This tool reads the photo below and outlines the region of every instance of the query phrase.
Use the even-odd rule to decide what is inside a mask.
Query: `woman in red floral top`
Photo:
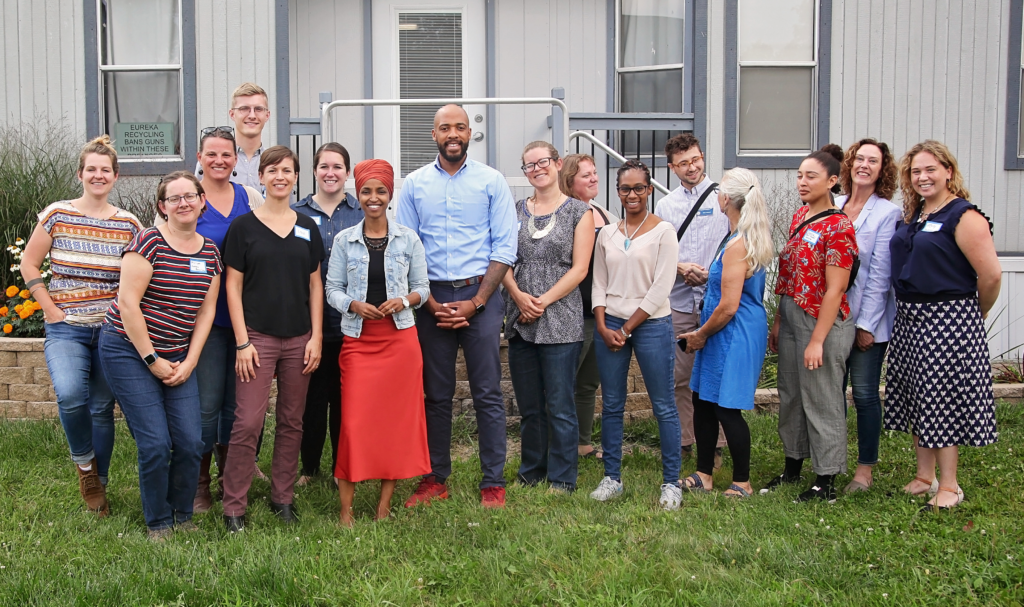
[[[782,295],[769,338],[769,347],[778,354],[778,384],[780,400],[779,433],[784,446],[786,459],[784,472],[760,491],[766,493],[786,483],[798,483],[804,459],[811,457],[816,478],[810,489],[798,495],[797,502],[821,499],[831,503],[835,501],[834,477],[846,471],[847,449],[844,384],[846,361],[853,343],[855,331],[845,293],[858,251],[854,225],[833,203],[830,191],[838,182],[843,151],[838,145],[830,144],[803,159],[797,174],[798,193],[805,204],[795,213],[790,228],[790,238],[780,253],[776,294]]]

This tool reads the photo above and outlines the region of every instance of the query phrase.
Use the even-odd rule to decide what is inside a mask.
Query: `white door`
[[[388,1],[373,1],[373,40],[374,99],[485,97],[486,93],[485,0],[456,0],[448,2],[421,0]],[[436,106],[375,107],[374,114],[374,155],[395,165],[398,188],[405,176],[436,158],[437,149],[430,135]],[[486,106],[466,106],[474,133],[468,149],[470,158],[486,163]]]

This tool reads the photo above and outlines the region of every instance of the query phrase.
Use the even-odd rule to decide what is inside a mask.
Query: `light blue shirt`
[[[846,294],[855,326],[872,334],[875,342],[888,342],[891,338],[896,312],[895,295],[890,282],[890,253],[889,244],[895,232],[896,225],[902,215],[901,209],[888,200],[872,194],[854,223],[859,253],[860,267],[853,286]],[[849,197],[836,197],[836,205],[842,208]]]
[[[325,293],[327,304],[341,313],[341,331],[347,337],[360,338],[363,318],[351,310],[351,302],[356,301],[365,302],[368,284],[369,254],[363,235],[363,221],[336,235],[328,269]],[[416,308],[426,302],[429,292],[423,246],[413,231],[394,222],[388,222],[388,240],[384,261],[386,291],[388,299],[406,296],[414,292],[419,293],[421,299]],[[411,307],[394,314],[394,321],[398,329],[408,329],[416,324]]]
[[[514,201],[507,183],[502,174],[487,165],[468,159],[454,176],[448,174],[436,160],[418,169],[406,178],[399,197],[396,220],[411,229],[419,236],[425,251],[429,279],[436,281],[455,281],[484,275],[490,262],[495,261],[511,266],[515,263],[517,254],[517,224]]]

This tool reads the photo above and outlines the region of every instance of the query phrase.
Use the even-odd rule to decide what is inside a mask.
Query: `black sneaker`
[[[764,495],[769,493],[785,484],[795,484],[804,479],[802,476],[794,477],[787,477],[784,473],[772,479],[769,483],[759,490],[759,494]]]
[[[836,503],[837,495],[833,485],[824,486],[814,484],[807,490],[799,495],[794,501],[794,503],[801,503],[816,500],[823,500],[830,504]]]

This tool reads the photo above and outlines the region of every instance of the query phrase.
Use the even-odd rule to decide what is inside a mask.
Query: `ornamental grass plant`
[[[602,505],[587,496],[603,475],[600,461],[585,459],[580,462],[579,490],[571,496],[550,494],[545,486],[527,488],[512,484],[518,464],[518,433],[510,431],[508,506],[502,511],[479,507],[479,460],[473,456],[457,458],[449,483],[450,499],[409,511],[400,504],[414,489],[414,481],[399,481],[392,520],[371,522],[378,486],[370,481],[357,486],[354,529],[338,527],[338,492],[325,474],[297,491],[295,503],[303,518],[297,526],[284,526],[268,511],[269,483],[257,479],[250,490],[249,529],[233,537],[224,531],[220,506],[195,518],[199,531],[175,534],[163,545],[147,541],[137,483],[135,446],[123,422],[119,421],[110,482],[111,517],[98,519],[83,510],[64,438],[57,421],[0,421],[0,605],[277,605],[588,605],[743,605],[1013,606],[1024,604],[1024,464],[1018,452],[1024,439],[1024,405],[998,405],[999,444],[961,450],[961,479],[968,501],[949,513],[919,513],[923,500],[902,495],[901,487],[916,474],[914,454],[908,435],[884,432],[873,491],[840,498],[836,505],[791,503],[805,484],[740,501],[721,496],[732,474],[728,451],[711,495],[687,495],[679,512],[662,512],[657,504],[661,470],[655,421],[628,423],[623,468],[625,495]],[[774,415],[747,414],[753,439],[751,480],[758,489],[780,469],[783,457]],[[456,432],[455,452],[475,454],[475,436],[464,426]],[[273,432],[268,432],[260,467],[269,471]],[[856,433],[850,415],[850,468],[855,462]],[[696,462],[685,460],[682,474],[692,474]],[[321,469],[330,468],[328,449]]]

